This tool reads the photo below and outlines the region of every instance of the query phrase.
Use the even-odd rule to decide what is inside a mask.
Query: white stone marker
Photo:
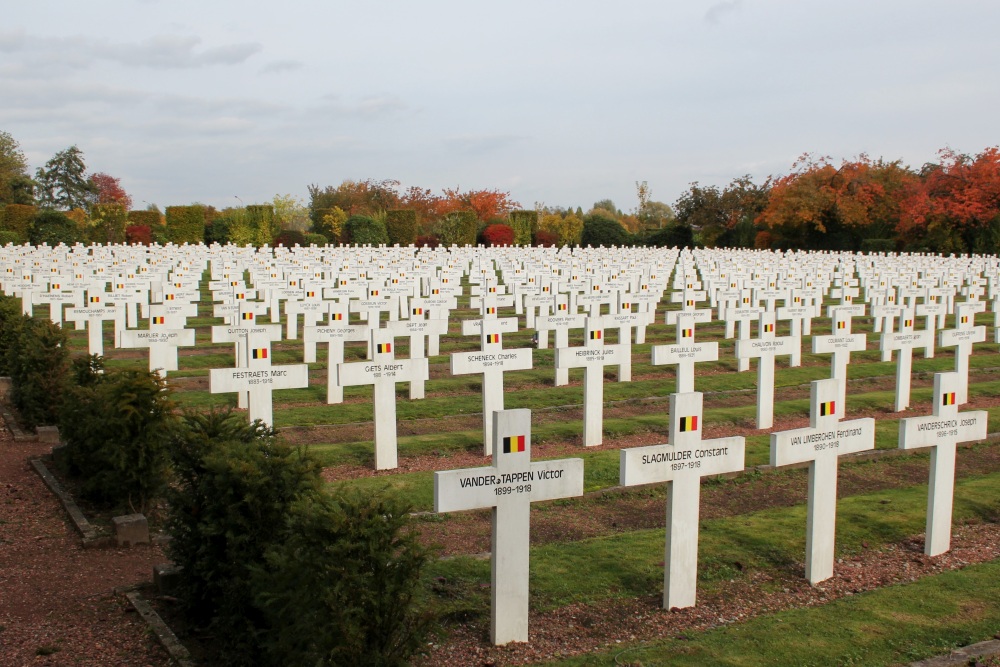
[[[530,503],[579,496],[583,494],[584,464],[579,458],[531,462],[530,409],[495,411],[492,416],[494,438],[493,467],[434,472],[434,512],[448,512],[492,508],[491,641],[496,645],[528,641],[529,589]]]
[[[316,362],[316,345],[324,342],[328,344],[327,363],[327,404],[338,404],[343,402],[343,387],[337,383],[337,365],[344,362],[344,341],[367,341],[370,337],[370,329],[368,325],[351,325],[347,323],[347,312],[330,313],[330,320],[327,325],[305,326],[303,330],[303,338],[305,345],[305,362]]]
[[[396,421],[396,402],[395,383],[400,382],[409,382],[416,378],[428,378],[428,358],[406,359],[395,359],[393,335],[388,330],[372,329],[371,334],[372,361],[337,364],[338,383],[341,387],[364,385],[373,385],[373,412],[375,435],[375,466],[377,470],[398,468]]]
[[[739,436],[702,441],[702,417],[703,395],[699,393],[674,393],[670,398],[669,444],[623,449],[620,453],[620,485],[625,486],[668,482],[663,608],[668,609],[694,606],[696,599],[700,489],[701,477],[739,471],[744,469],[745,437]]]
[[[557,348],[555,352],[555,365],[557,369],[584,368],[584,387],[583,444],[588,447],[603,444],[603,399],[604,367],[610,365],[619,365],[626,349],[621,345],[604,345],[603,332],[599,324],[599,318],[587,318],[585,346]]]
[[[165,378],[168,371],[176,371],[178,367],[177,348],[181,346],[190,347],[195,345],[195,331],[191,329],[178,329],[170,328],[163,323],[164,316],[155,316],[150,318],[150,330],[127,330],[122,332],[121,347],[130,348],[148,348],[149,364],[149,371],[157,371],[161,378]]]
[[[930,471],[924,553],[929,556],[936,556],[949,550],[951,533],[957,443],[986,440],[987,434],[988,411],[958,412],[958,393],[961,384],[958,372],[935,373],[934,384],[933,413],[929,416],[900,419],[899,434],[899,448],[904,449],[931,448]]]
[[[836,500],[838,461],[840,455],[874,449],[875,422],[873,418],[865,418],[839,423],[837,401],[841,393],[838,379],[825,379],[811,382],[810,427],[770,434],[770,464],[776,467],[808,462],[809,469],[805,576],[812,585],[833,576],[836,518]]]
[[[676,393],[689,393],[694,391],[694,366],[696,362],[718,361],[718,342],[695,343],[695,322],[698,321],[696,314],[707,311],[700,310],[686,313],[675,311],[674,320],[676,324],[676,345],[652,346],[652,365],[677,365],[676,384]]]
[[[895,407],[896,412],[909,408],[910,398],[912,360],[913,349],[925,347],[934,343],[931,332],[925,330],[919,331],[913,331],[913,316],[912,311],[907,310],[900,316],[899,323],[901,329],[897,332],[886,332],[881,335],[881,347],[884,357],[887,351],[891,358],[891,351],[899,350],[897,362]],[[891,323],[886,322],[886,329],[891,329]]]
[[[554,302],[554,314],[549,316],[540,316],[536,318],[536,331],[541,335],[550,331],[554,331],[554,345],[556,349],[569,347],[569,329],[586,328],[586,317],[581,314],[569,314],[569,307],[565,295],[557,295]],[[569,373],[568,368],[561,369],[556,366],[554,384],[559,387],[568,384]]]
[[[846,389],[848,377],[848,368],[851,352],[866,350],[866,334],[851,334],[851,327],[852,313],[846,309],[838,307],[832,310],[832,328],[834,333],[830,335],[812,336],[812,353],[832,353],[831,372],[831,377],[839,382],[839,386],[841,393],[836,402],[837,411],[837,417],[842,419],[845,415],[846,403]]]
[[[748,304],[733,308],[726,308],[724,319],[726,326],[726,339],[737,335],[737,340],[749,340],[751,335],[751,322],[759,321],[764,309],[754,306],[749,306],[749,296],[743,300]],[[738,357],[738,372],[748,371],[750,367],[750,357]],[[737,334],[736,324],[739,325]]]
[[[270,346],[249,348],[250,364],[245,367],[210,369],[210,393],[247,392],[249,396],[248,411],[248,418],[251,423],[258,419],[269,426],[273,426],[273,409],[272,390],[308,387],[308,366],[304,364],[274,366],[270,365]]]
[[[774,399],[774,381],[775,357],[779,355],[787,356],[793,354],[800,346],[800,339],[791,336],[775,337],[775,312],[765,312],[760,315],[760,339],[737,339],[736,344],[736,358],[742,360],[758,358],[757,402],[756,424],[758,429],[767,429],[773,427]]]
[[[495,412],[503,410],[504,402],[503,374],[508,371],[532,369],[532,350],[528,348],[511,349],[505,350],[502,345],[502,334],[505,328],[503,320],[494,318],[481,320],[481,351],[451,353],[451,375],[482,374],[482,393],[484,448],[484,455],[488,456],[492,454],[493,435],[493,421],[491,415]]]
[[[102,305],[100,296],[90,295],[88,307],[82,308],[71,307],[66,309],[65,320],[69,322],[84,323],[88,334],[88,355],[104,355],[103,332],[103,321],[115,321],[118,316],[116,310]]]
[[[440,336],[447,333],[449,322],[445,319],[427,319],[426,312],[422,299],[414,298],[409,313],[409,319],[386,322],[385,328],[392,331],[396,337],[408,336],[409,340],[409,358],[425,358],[425,338],[432,335]],[[409,383],[409,397],[412,400],[425,398],[425,381],[419,378]]]
[[[957,405],[963,405],[968,402],[968,386],[969,358],[972,353],[972,344],[984,342],[986,338],[986,327],[983,325],[975,326],[975,313],[985,311],[985,301],[956,303],[955,329],[943,330],[939,333],[939,344],[943,347],[955,347],[955,371],[959,377],[959,386],[957,390]]]

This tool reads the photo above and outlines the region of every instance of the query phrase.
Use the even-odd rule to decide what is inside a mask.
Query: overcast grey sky
[[[7,4],[0,27],[0,127],[18,139],[34,169],[71,143],[83,149],[89,170],[118,176],[138,207],[199,202],[220,206],[267,201],[280,192],[305,198],[308,183],[337,185],[344,179],[397,179],[405,186],[507,189],[527,209],[538,203],[586,208],[599,199],[612,198],[623,211],[636,207],[635,180],[647,180],[654,199],[671,203],[694,181],[722,186],[745,172],[757,178],[787,172],[797,156],[806,151],[841,159],[863,152],[919,167],[945,145],[970,154],[997,143],[1000,100],[1000,1],[844,0],[829,2],[764,0],[595,2],[590,0],[483,3],[471,1],[261,2],[254,0],[35,0]]]

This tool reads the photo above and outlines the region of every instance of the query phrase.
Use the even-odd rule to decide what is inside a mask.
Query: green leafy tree
[[[581,246],[590,246],[594,247],[603,246],[624,246],[632,243],[632,236],[618,221],[608,215],[606,209],[600,209],[585,216],[580,242]]]
[[[345,222],[345,231],[350,242],[359,245],[374,245],[387,244],[389,240],[385,224],[380,220],[369,216],[353,215]]]
[[[8,133],[0,130],[0,204],[15,204],[30,205],[34,204],[34,195],[35,183],[30,177],[26,158],[18,142]]]
[[[63,243],[70,245],[82,240],[79,225],[62,212],[51,210],[42,210],[36,215],[29,233],[29,241],[35,245],[47,244],[53,246]]]
[[[98,194],[99,187],[87,177],[83,152],[74,145],[57,153],[41,168],[36,171],[36,180],[38,187],[38,202],[43,207],[63,210],[88,209]]]

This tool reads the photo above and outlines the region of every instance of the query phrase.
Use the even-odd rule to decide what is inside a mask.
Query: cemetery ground
[[[569,664],[897,664],[991,637],[1000,627],[1000,527],[1000,448],[991,444],[959,449],[953,549],[933,559],[922,556],[928,455],[897,453],[898,417],[928,414],[934,372],[953,369],[953,354],[939,349],[936,359],[914,358],[911,409],[893,413],[895,362],[882,362],[870,335],[868,351],[852,356],[846,417],[876,417],[878,460],[841,461],[837,531],[837,566],[834,578],[813,588],[802,578],[806,491],[804,470],[758,471],[729,480],[707,479],[702,488],[698,606],[674,612],[658,609],[662,584],[664,487],[618,490],[619,448],[665,442],[674,371],[650,364],[650,346],[670,341],[673,327],[650,325],[645,345],[633,345],[632,382],[618,384],[615,370],[605,371],[604,445],[582,448],[582,371],[570,371],[570,386],[553,387],[553,349],[534,350],[534,369],[505,375],[505,408],[531,408],[534,460],[577,456],[585,459],[585,497],[540,504],[532,509],[531,643],[496,648],[488,643],[489,605],[489,512],[432,515],[433,471],[489,465],[482,453],[481,377],[448,374],[448,353],[476,349],[479,337],[462,337],[456,321],[431,361],[425,400],[409,401],[405,386],[397,386],[400,467],[395,471],[373,471],[371,388],[347,388],[343,405],[325,405],[325,345],[310,368],[310,387],[274,392],[274,422],[287,442],[308,447],[323,462],[329,483],[369,489],[388,487],[408,497],[417,513],[414,527],[444,555],[428,572],[429,597],[443,616],[446,634],[435,639],[424,664],[516,664],[564,659]],[[695,390],[705,392],[704,437],[747,435],[747,466],[768,463],[769,433],[808,424],[809,381],[829,377],[829,356],[809,354],[809,337],[803,337],[803,366],[794,369],[779,361],[776,377],[774,429],[755,429],[756,372],[737,372],[732,340],[723,339],[721,322],[698,327],[698,341],[718,340],[720,361],[698,364]],[[181,406],[200,408],[234,404],[236,399],[208,392],[207,369],[233,365],[231,345],[212,345],[208,327],[214,323],[203,299],[201,316],[188,323],[197,329],[197,347],[180,351],[180,370],[168,376]],[[995,344],[980,344],[970,362],[969,409],[990,409],[1000,404],[1000,358]],[[145,353],[113,348],[110,323],[104,328],[108,366],[144,366]],[[284,340],[273,347],[273,364],[302,363],[301,342]],[[530,333],[505,334],[505,347],[530,347]],[[70,331],[73,351],[86,353],[86,333]],[[347,344],[346,361],[364,359],[364,345]],[[855,319],[855,332],[871,333],[870,319]],[[1000,412],[992,411],[989,432],[1000,432]],[[813,335],[829,333],[829,326],[816,320]],[[399,358],[407,355],[406,338],[398,338]]]

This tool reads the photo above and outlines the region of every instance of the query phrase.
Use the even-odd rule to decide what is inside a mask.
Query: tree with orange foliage
[[[768,204],[757,219],[767,230],[777,247],[847,250],[863,249],[867,242],[892,238],[900,216],[900,202],[919,177],[899,161],[872,160],[863,154],[853,161],[844,160],[837,168],[828,157],[815,158],[806,153],[794,163],[791,173],[776,180],[772,184]]]
[[[909,195],[903,202],[898,227],[899,232],[913,238],[922,238],[936,251],[968,251],[994,253],[1000,244],[1000,149],[994,145],[974,157],[958,153],[949,148],[939,151],[941,163],[924,165],[921,182],[909,190]]]
[[[520,207],[519,203],[512,200],[509,192],[502,192],[498,190],[472,190],[462,193],[458,188],[452,189],[444,188],[444,197],[439,201],[438,214],[442,216],[455,211],[464,210],[470,210],[475,212],[477,218],[482,222],[487,222],[496,218],[506,218],[510,211]]]

